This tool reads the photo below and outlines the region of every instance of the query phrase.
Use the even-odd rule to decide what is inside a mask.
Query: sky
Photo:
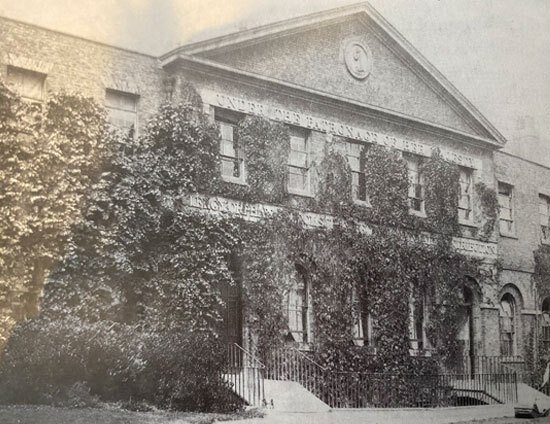
[[[541,146],[550,150],[550,0],[370,0],[371,4],[466,96],[509,140],[510,149],[519,143],[518,121],[529,116],[533,123],[530,131],[542,140]],[[0,0],[0,15],[99,41],[154,55],[160,55],[183,44],[309,13],[358,2],[347,0],[64,0]]]

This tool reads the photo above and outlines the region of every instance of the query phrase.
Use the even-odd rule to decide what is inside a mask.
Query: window
[[[352,293],[352,312],[353,326],[352,328],[353,332],[354,344],[358,346],[367,346],[371,348],[375,347],[373,328],[373,322],[372,315],[365,310],[362,303],[359,295],[355,289]]]
[[[550,298],[545,298],[542,304],[542,341],[544,349],[546,353],[550,352]]]
[[[244,184],[245,180],[244,167],[244,153],[238,141],[237,126],[241,116],[227,111],[222,111],[216,110],[215,119],[219,126],[220,130],[220,145],[221,167],[221,175],[223,180]]]
[[[289,168],[289,177],[288,186],[289,192],[297,194],[305,194],[309,195],[310,190],[309,183],[309,166],[308,143],[308,131],[297,128],[291,128],[290,133],[290,152],[288,164]]]
[[[311,296],[309,284],[309,280],[301,267],[297,266],[297,271],[292,280],[290,290],[288,294],[287,313],[288,311],[289,329],[294,341],[305,344],[311,341],[310,325],[311,303]]]
[[[515,300],[511,294],[507,293],[502,298],[500,304],[499,312],[500,343],[502,356],[511,356],[515,355],[515,350],[516,308]]]
[[[364,161],[364,156],[362,153],[365,146],[355,143],[348,142],[346,145],[346,151],[347,157],[351,170],[352,182],[351,180],[353,201],[368,202],[368,199],[366,191],[366,182],[364,170],[365,166]]]
[[[550,244],[550,197],[545,195],[539,194],[539,211],[541,230],[541,239],[543,243]]]
[[[22,98],[33,101],[42,101],[44,94],[44,84],[46,75],[41,73],[15,67],[8,66],[7,79],[10,84],[14,86],[15,90]]]
[[[460,167],[459,170],[459,188],[458,211],[458,215],[459,221],[465,221],[467,222],[472,220],[472,170],[468,168]]]
[[[409,332],[410,348],[415,351],[421,351],[426,349],[425,319],[426,309],[426,297],[423,292],[419,293],[413,289],[413,297],[409,300],[410,325]]]
[[[408,194],[410,210],[414,213],[420,214],[424,214],[425,211],[424,206],[424,186],[423,177],[420,171],[421,159],[419,156],[406,153],[405,152],[404,157],[407,163],[409,182],[409,189]]]
[[[463,286],[462,295],[462,301],[460,305],[461,312],[460,316],[461,324],[457,339],[463,348],[463,356],[468,356],[474,353],[474,319],[473,314],[474,296],[472,291],[468,286]]]
[[[515,230],[514,231],[513,210],[513,200],[512,193],[513,187],[510,185],[502,182],[498,182],[498,192],[499,212],[499,216],[500,234],[513,234]]]
[[[127,132],[134,131],[134,135],[137,128],[137,106],[138,96],[134,94],[108,89],[107,88],[105,102],[108,113],[108,122],[114,127]]]

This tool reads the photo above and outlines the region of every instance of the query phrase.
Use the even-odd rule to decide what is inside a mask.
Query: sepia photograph
[[[0,424],[359,424],[550,423],[550,1],[544,0],[225,0],[0,0]]]

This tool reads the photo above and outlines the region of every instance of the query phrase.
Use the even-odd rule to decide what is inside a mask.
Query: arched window
[[[506,356],[511,356],[515,355],[516,349],[516,303],[514,297],[509,293],[505,293],[502,297],[500,303],[500,318],[499,322],[500,332],[500,337],[501,355]]]
[[[550,351],[550,297],[544,299],[542,303],[542,340],[543,346],[546,352]]]
[[[409,330],[410,348],[414,351],[421,351],[427,348],[426,329],[427,296],[424,290],[414,289],[413,287],[412,292],[412,296],[409,302],[410,323]]]
[[[473,325],[473,312],[474,296],[472,290],[464,284],[462,296],[461,313],[461,327],[458,335],[458,339],[461,343],[463,347],[463,352],[464,356],[468,356],[474,354],[473,349],[474,342]]]
[[[353,332],[354,344],[358,346],[367,346],[370,348],[375,348],[375,345],[373,329],[373,322],[372,315],[365,309],[360,297],[357,293],[357,289],[354,289],[352,293],[352,313],[353,325],[352,330]]]
[[[300,266],[296,266],[297,271],[292,279],[287,301],[287,311],[288,315],[290,332],[294,341],[301,343],[308,343],[312,341],[311,328],[311,297],[310,282],[304,269]]]

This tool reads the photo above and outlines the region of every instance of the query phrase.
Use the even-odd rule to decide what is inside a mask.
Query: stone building
[[[238,120],[250,114],[289,125],[291,150],[288,160],[288,191],[293,198],[314,198],[318,193],[319,165],[328,146],[340,151],[349,160],[355,204],[369,209],[369,198],[361,183],[360,151],[376,144],[400,151],[408,166],[410,214],[422,219],[426,217],[425,181],[420,166],[437,148],[445,160],[459,167],[458,234],[451,242],[456,252],[479,259],[488,282],[471,280],[466,284],[464,303],[467,311],[459,337],[470,357],[497,357],[508,363],[521,364],[532,351],[533,337],[546,309],[550,313],[550,299],[542,298],[532,279],[534,268],[533,252],[539,244],[549,242],[550,187],[547,168],[499,151],[507,141],[468,100],[384,19],[369,4],[361,3],[268,25],[180,47],[159,57],[151,57],[0,17],[0,75],[17,88],[23,97],[38,101],[46,100],[49,90],[77,91],[104,103],[114,126],[141,128],[158,107],[185,83],[193,84],[202,98],[205,113],[220,126],[221,178],[236,185],[246,185],[247,157],[243,157],[234,134]],[[264,204],[247,205],[236,199],[197,195],[189,199],[188,207],[251,217],[268,214],[276,206]],[[289,331],[301,347],[307,347],[313,331],[304,312],[309,302],[298,295],[288,309]],[[485,222],[480,195],[475,188],[481,183],[497,192],[501,209],[498,229],[485,236],[480,235]],[[238,292],[227,299],[233,316],[227,318],[229,341],[246,345]],[[421,325],[410,325],[411,354],[429,354],[429,341]],[[326,217],[309,212],[308,219],[311,226],[322,226]],[[12,307],[22,319],[25,315],[24,308],[17,308],[17,294],[3,307]],[[367,346],[369,332],[364,328],[357,332]],[[41,288],[28,288],[35,293]]]

